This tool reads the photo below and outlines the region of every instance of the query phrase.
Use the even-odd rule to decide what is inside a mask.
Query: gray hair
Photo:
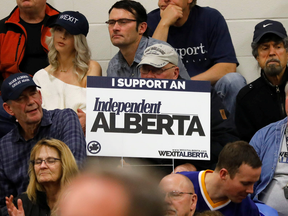
[[[256,44],[256,42],[252,42],[251,45],[252,50],[252,54],[254,57],[254,58],[258,57],[259,53],[258,52],[258,46],[259,48],[260,44],[265,43],[270,41],[279,42],[283,42],[284,46],[286,50],[287,53],[288,51],[288,37],[282,39],[278,36],[274,34],[270,33],[272,34],[266,34],[266,37],[262,37]]]

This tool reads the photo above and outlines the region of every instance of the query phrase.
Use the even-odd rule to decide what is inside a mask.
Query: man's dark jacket
[[[285,106],[285,86],[288,79],[288,70],[286,67],[282,80],[283,80],[281,84],[276,86],[271,84],[266,77],[263,70],[261,73],[261,77],[252,82],[241,89],[237,96],[236,103],[235,122],[240,138],[245,141],[249,142],[254,134],[260,129],[269,124],[277,121],[282,119],[286,117]]]

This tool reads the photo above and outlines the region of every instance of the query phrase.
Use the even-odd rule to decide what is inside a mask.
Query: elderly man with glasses
[[[178,60],[178,56],[175,50],[171,47],[164,44],[155,44],[145,49],[142,59],[138,66],[139,69],[140,67],[141,78],[147,78],[168,79],[182,79],[182,78],[179,74]]]
[[[211,92],[211,160],[209,161],[175,160],[175,166],[178,166],[176,170],[181,170],[192,171],[206,169],[214,169],[218,159],[218,156],[223,147],[229,142],[234,142],[232,141],[238,140],[238,138],[234,123],[228,113],[214,89],[212,87]],[[175,50],[170,46],[163,44],[155,44],[151,46],[146,48],[143,55],[142,59],[138,66],[141,74],[141,78],[173,79],[183,79],[179,73],[178,60],[178,56]],[[189,98],[183,98],[183,100],[189,100]],[[197,106],[197,102],[195,102],[195,106]]]
[[[197,196],[194,191],[194,187],[192,182],[186,176],[177,174],[171,174],[166,176],[160,181],[160,182],[159,186],[165,195],[165,202],[166,204],[165,215],[190,216],[193,216],[196,209],[197,200]]]

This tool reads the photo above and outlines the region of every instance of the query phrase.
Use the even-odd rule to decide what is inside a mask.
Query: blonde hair
[[[26,191],[27,194],[29,199],[35,204],[37,199],[36,190],[45,192],[44,188],[37,180],[34,167],[34,164],[31,162],[35,160],[36,154],[43,146],[48,146],[46,147],[54,148],[58,153],[61,160],[62,168],[62,174],[60,182],[61,186],[61,188],[66,184],[71,181],[72,178],[77,175],[78,171],[78,168],[74,157],[68,146],[63,142],[59,140],[55,139],[41,139],[41,140],[37,142],[35,146],[33,148],[30,155],[30,162],[28,170],[30,180]]]
[[[78,77],[78,81],[80,82],[86,75],[88,71],[89,67],[89,62],[91,58],[91,53],[89,48],[88,45],[86,37],[82,34],[78,34],[80,35],[73,35],[74,39],[75,56],[74,63],[74,72]],[[47,37],[46,40],[49,49],[48,56],[49,64],[51,65],[51,69],[49,71],[51,74],[59,68],[59,61],[57,60],[57,56],[58,52],[55,48],[54,43],[54,37],[55,27],[54,27],[50,29],[51,33],[51,37]]]

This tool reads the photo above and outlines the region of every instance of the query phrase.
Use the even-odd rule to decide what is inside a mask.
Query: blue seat
[[[269,206],[262,203],[255,203],[259,210],[261,216],[278,216],[278,212],[273,208]]]

